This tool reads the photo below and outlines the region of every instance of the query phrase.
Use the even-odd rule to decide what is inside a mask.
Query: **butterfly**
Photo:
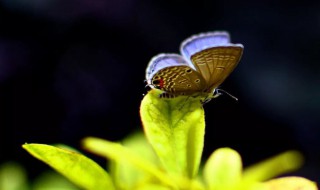
[[[153,88],[159,89],[163,91],[159,98],[172,98],[185,95],[192,96],[199,96],[204,98],[204,101],[210,100],[218,96],[216,88],[230,75],[230,73],[234,70],[241,58],[244,48],[242,44],[234,44],[230,43],[230,37],[228,32],[222,31],[215,31],[191,36],[182,42],[180,48],[181,55],[177,54],[159,54],[153,57],[149,63],[146,70],[146,77],[147,85]]]

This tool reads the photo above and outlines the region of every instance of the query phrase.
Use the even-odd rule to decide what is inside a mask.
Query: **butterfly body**
[[[195,96],[199,96],[208,99],[214,98],[215,89],[225,80],[238,64],[242,55],[243,47],[241,44],[231,44],[230,42],[229,34],[225,32],[213,32],[196,35],[189,38],[184,41],[181,46],[181,50],[182,56],[177,54],[160,54],[156,56],[150,61],[146,71],[146,78],[149,86],[162,90],[164,93],[159,97],[166,98],[171,98],[182,95]]]

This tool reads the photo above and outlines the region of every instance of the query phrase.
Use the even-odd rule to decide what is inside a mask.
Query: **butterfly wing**
[[[237,65],[241,57],[242,53],[242,48],[238,47],[214,47],[212,48],[206,49],[193,55],[191,58],[191,60],[200,72],[207,82],[207,87],[208,91],[211,91],[217,87],[227,78]]]
[[[185,59],[181,56],[177,54],[159,54],[155,56],[150,60],[148,65],[146,69],[146,79],[148,82],[152,79],[153,75],[160,70],[166,67],[175,66],[179,66],[183,65],[188,66],[188,64]]]
[[[205,80],[207,84],[206,91],[211,92],[223,82],[227,78],[237,65],[242,55],[243,49],[243,45],[239,44],[234,44],[230,43],[230,38],[228,32],[212,32],[210,33],[206,33],[193,36],[185,40],[181,45],[181,53],[186,59],[190,60],[194,67],[201,75]]]
[[[149,86],[162,90],[168,93],[175,94],[190,94],[202,91],[206,87],[206,83],[204,79],[198,72],[191,68],[185,59],[181,56],[177,54],[161,54],[156,56],[150,61],[146,71],[146,78]]]

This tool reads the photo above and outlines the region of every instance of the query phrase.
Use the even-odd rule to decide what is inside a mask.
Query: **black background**
[[[140,130],[139,106],[145,92],[144,84],[145,68],[152,56],[164,52],[178,53],[180,42],[191,35],[202,32],[218,30],[229,30],[233,43],[242,43],[245,48],[241,62],[221,87],[238,98],[238,103],[227,96],[222,96],[205,105],[207,127],[204,160],[215,148],[227,146],[235,149],[241,153],[245,166],[292,148],[301,151],[305,156],[306,162],[303,168],[295,173],[319,182],[320,166],[320,60],[319,56],[320,44],[320,3],[303,1],[296,3],[292,1],[219,1],[199,0],[195,1],[169,0],[148,1],[144,0],[28,0],[0,0],[0,151],[0,162],[14,160],[24,164],[30,176],[35,176],[47,167],[26,153],[20,146],[24,143],[64,143],[80,149],[80,140],[87,136],[95,136],[115,141],[120,140],[132,132]],[[89,155],[94,158],[99,161],[97,157]]]

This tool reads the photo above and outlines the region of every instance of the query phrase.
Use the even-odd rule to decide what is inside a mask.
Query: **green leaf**
[[[295,151],[288,151],[278,155],[261,162],[254,165],[246,168],[243,173],[243,180],[250,181],[264,181],[270,179],[279,175],[293,171],[301,167],[303,161],[303,157],[302,156],[299,152]]]
[[[52,146],[41,144],[26,144],[22,146],[26,150],[32,155],[38,159],[44,162],[66,177],[71,181],[80,187],[86,189],[103,190],[108,189],[113,190],[114,187],[110,178],[107,172],[96,163],[90,159],[78,153],[72,151],[59,148]]]
[[[32,190],[80,190],[79,187],[76,186],[63,176],[60,174],[54,171],[50,170],[43,173],[38,177],[35,180],[32,186]]]
[[[222,190],[235,189],[239,184],[241,180],[242,174],[242,163],[240,155],[236,151],[229,148],[220,148],[213,152],[206,163],[203,172],[204,172],[203,176],[206,183],[210,190]]]
[[[0,165],[0,189],[3,190],[25,190],[29,189],[27,182],[27,176],[24,169],[20,164],[13,162],[7,162]]]
[[[121,164],[129,164],[142,171],[143,171],[152,176],[166,186],[175,187],[177,186],[174,181],[162,172],[158,167],[148,160],[142,156],[128,148],[123,146],[120,144],[97,138],[92,137],[88,137],[83,140],[83,144],[84,148],[91,152],[105,157],[113,160]]]
[[[167,171],[170,173],[191,178],[195,177],[198,171],[201,158],[204,140],[205,121],[204,120],[204,111],[199,97],[181,96],[175,98],[167,99],[158,97],[161,91],[153,89],[145,96],[141,104],[140,113],[144,128],[147,138],[157,154],[161,162]]]

